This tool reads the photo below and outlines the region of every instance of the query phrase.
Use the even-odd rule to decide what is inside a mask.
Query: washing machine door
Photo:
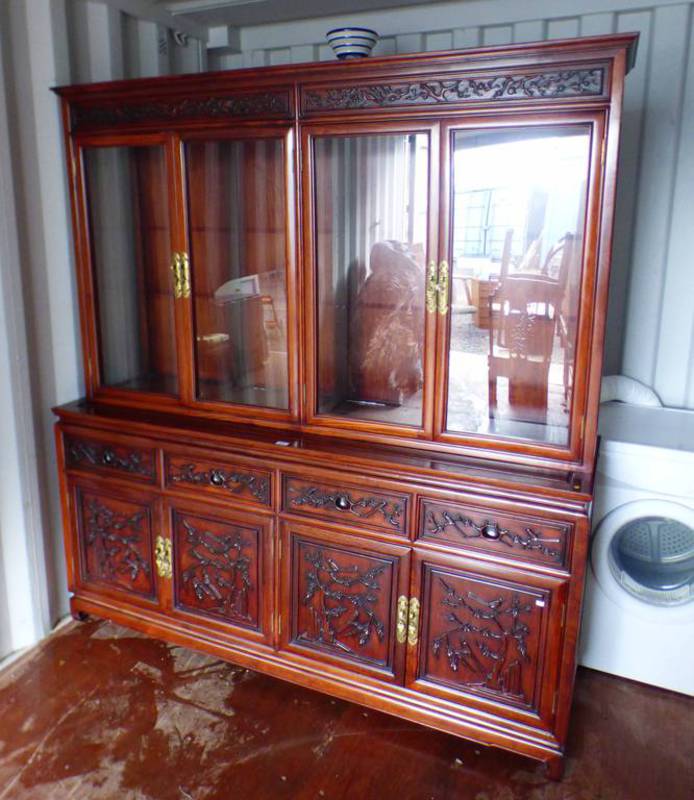
[[[671,501],[654,499],[636,501],[619,506],[603,519],[596,530],[591,551],[591,564],[597,582],[606,595],[621,607],[641,617],[653,620],[665,616],[668,622],[685,621],[691,622],[694,599],[694,509]]]

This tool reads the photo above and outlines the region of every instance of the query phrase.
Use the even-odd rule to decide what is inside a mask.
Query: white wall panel
[[[615,228],[613,267],[607,326],[605,373],[624,372],[654,387],[668,405],[694,408],[694,272],[690,254],[694,252],[694,225],[690,222],[694,191],[694,61],[692,2],[667,1],[644,3],[634,0],[555,0],[551,5],[541,0],[472,0],[359,13],[359,23],[375,28],[383,37],[373,54],[415,52],[633,31],[641,32],[636,66],[627,78]],[[356,22],[352,17],[342,16],[241,29],[242,63],[268,63],[267,53],[288,46],[290,62],[334,58],[323,37],[329,28]]]

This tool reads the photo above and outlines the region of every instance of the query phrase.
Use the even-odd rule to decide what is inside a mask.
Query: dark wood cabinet
[[[417,553],[413,575],[413,596],[420,598],[421,629],[417,658],[411,685],[420,691],[434,693],[463,702],[474,702],[492,711],[500,705],[508,708],[508,713],[518,712],[518,718],[528,717],[549,727],[556,709],[558,688],[557,656],[561,646],[562,624],[566,611],[568,580],[523,572],[517,569],[480,564],[470,560]]]
[[[282,603],[287,619],[283,619],[281,647],[303,653],[310,652],[312,658],[325,660],[348,669],[372,673],[382,679],[403,682],[405,651],[396,631],[399,599],[408,593],[410,549],[334,532],[284,523],[281,546],[284,559]]]
[[[172,548],[173,609],[203,620],[209,619],[233,627],[235,635],[243,635],[245,630],[257,632],[261,641],[272,641],[271,614],[273,575],[271,559],[272,537],[272,520],[205,506],[192,506],[184,501],[174,500],[168,503]]]
[[[634,34],[565,41],[60,88],[70,177],[87,397],[55,410],[72,611],[100,615],[278,676],[449,732],[541,759],[557,773],[567,736],[589,528],[623,82],[636,50]]]

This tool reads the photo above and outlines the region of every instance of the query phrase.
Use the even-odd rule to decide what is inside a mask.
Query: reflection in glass
[[[281,139],[240,140],[192,142],[187,145],[187,167],[192,278],[194,301],[197,395],[199,399],[284,409],[288,408],[285,198],[284,144]]]
[[[176,350],[173,298],[170,271],[171,248],[165,152],[160,146],[85,148],[84,157],[92,255],[96,293],[101,382],[103,386],[173,394],[177,393]]]
[[[428,202],[428,136],[422,133],[349,137],[319,137],[314,143],[316,215],[315,228],[318,313],[318,413],[415,426],[422,426],[423,353],[425,320],[424,295]]]
[[[453,134],[452,257],[453,294],[450,335],[447,430],[457,432],[488,433],[567,445],[573,386],[577,320],[589,161],[590,132],[587,126],[545,126],[507,131],[458,131]]]

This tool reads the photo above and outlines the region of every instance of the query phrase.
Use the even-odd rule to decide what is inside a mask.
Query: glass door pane
[[[289,406],[287,326],[287,227],[285,142],[283,138],[249,138],[244,140],[191,141],[186,144],[186,159],[194,314],[196,395],[199,400],[283,409]]]
[[[429,135],[425,133],[396,133],[353,136],[322,136],[314,138],[315,262],[317,309],[317,410],[319,414],[417,427],[423,426],[425,311],[425,274],[429,196]]]
[[[452,267],[452,304],[450,316],[446,431],[498,435],[562,446],[568,446],[590,155],[591,130],[588,125],[547,126],[509,129],[461,130],[452,132],[452,166],[450,248]]]
[[[101,386],[175,395],[178,391],[174,305],[170,265],[172,252],[165,148],[159,145],[143,146],[88,147],[83,150],[93,269],[96,297]]]

